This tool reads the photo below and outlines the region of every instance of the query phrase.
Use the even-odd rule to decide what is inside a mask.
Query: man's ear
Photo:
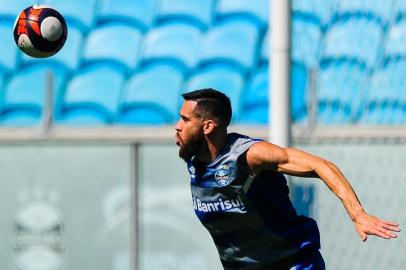
[[[212,120],[205,120],[203,126],[203,131],[205,135],[208,135],[213,132],[215,128],[218,125]]]

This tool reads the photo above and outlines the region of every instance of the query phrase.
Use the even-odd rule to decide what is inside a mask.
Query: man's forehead
[[[186,100],[183,104],[182,109],[181,107],[180,113],[184,115],[190,115],[194,113],[194,110],[197,104],[197,102],[196,101]]]

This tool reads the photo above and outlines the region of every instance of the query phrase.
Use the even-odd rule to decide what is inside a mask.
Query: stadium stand
[[[4,21],[0,20],[0,41],[1,39],[0,46],[0,70],[3,72],[9,72],[13,71],[17,68],[18,60],[18,53],[19,49],[15,44],[12,33],[13,31],[13,23],[10,21]]]
[[[266,0],[253,0],[249,1],[243,0],[219,0],[217,5],[216,12],[216,19],[221,20],[231,18],[236,18],[244,20],[248,20],[253,22],[257,24],[261,28],[266,28],[268,23],[269,5],[270,1]]]
[[[254,24],[241,20],[227,20],[217,25],[210,30],[205,37],[202,43],[199,61],[199,65],[204,65],[212,63],[226,63],[239,68],[244,72],[249,70],[257,64],[259,40],[259,32]]]
[[[87,1],[77,0],[62,1],[58,0],[45,0],[44,4],[48,5],[58,10],[64,17],[69,24],[79,29],[84,33],[86,33],[90,31],[94,25],[97,8],[97,4],[98,0],[85,0]]]
[[[0,114],[0,124],[8,126],[32,126],[40,123],[46,98],[47,79],[46,77],[47,73],[52,72],[54,78],[53,83],[54,81],[54,110],[57,114],[62,89],[65,82],[65,74],[54,69],[50,69],[47,65],[39,65],[32,66],[19,70],[9,81],[1,93],[0,100],[1,107]]]
[[[336,8],[337,2],[336,0],[292,0],[292,14],[294,15],[307,16],[310,20],[310,18],[314,20],[321,26],[328,24],[332,20],[334,12]]]
[[[315,24],[313,20],[309,20],[305,17],[301,16],[295,16],[292,22],[292,60],[298,62],[303,63],[306,67],[311,68],[316,68],[318,65],[320,60],[322,32],[318,24]]]
[[[173,111],[168,108],[176,103],[164,95],[155,94],[156,104],[152,105],[150,93],[164,92],[151,78],[156,76],[167,82],[169,90],[164,93],[174,93],[206,87],[217,87],[231,95],[235,108],[234,123],[268,124],[268,82],[268,40],[271,29],[268,25],[269,0],[246,1],[242,0],[195,0],[192,6],[188,0],[124,0],[119,3],[111,0],[71,1],[47,0],[43,3],[57,8],[65,17],[68,24],[68,38],[64,48],[52,58],[34,59],[19,52],[12,38],[12,24],[19,12],[35,2],[26,0],[10,5],[9,1],[0,0],[0,68],[1,92],[5,93],[12,81],[22,76],[22,71],[48,67],[67,77],[67,83],[62,85],[61,117],[58,123],[81,124],[91,123],[136,125],[166,123],[173,123]],[[317,93],[310,98],[317,100],[317,120],[319,124],[386,123],[402,123],[401,117],[392,120],[379,117],[390,109],[381,109],[383,104],[400,113],[404,111],[401,74],[394,69],[402,68],[406,52],[404,45],[406,6],[405,1],[383,0],[376,1],[346,0],[293,0],[292,5],[292,118],[295,123],[308,122],[310,93]],[[113,81],[109,91],[97,81],[92,87],[91,81],[103,76],[111,68]],[[2,113],[0,121],[10,123],[15,120],[19,125],[25,122],[12,117],[6,121]],[[390,89],[382,93],[376,93],[377,85]],[[78,86],[82,84],[89,88],[81,95]],[[161,70],[170,70],[166,76],[157,74]],[[6,105],[2,103],[0,110],[6,112]],[[150,120],[144,117],[149,112]],[[174,109],[180,105],[178,100]]]
[[[139,29],[125,24],[117,23],[111,23],[100,26],[91,32],[88,37],[84,48],[83,59],[82,58],[84,64],[98,62],[110,62],[115,64],[119,67],[123,69],[123,72],[128,73],[134,71],[138,64],[139,57],[142,41],[142,34]],[[111,49],[113,48],[121,48],[119,49]]]
[[[335,59],[343,58],[348,59],[355,59],[371,68],[376,64],[382,42],[382,34],[383,34],[381,26],[373,20],[370,20],[365,17],[351,17],[347,19],[333,24],[326,34],[325,41],[324,53],[323,57]]]
[[[144,47],[142,55],[142,63],[161,62],[168,62],[181,67],[185,70],[193,69],[196,64],[198,53],[202,36],[200,29],[191,24],[188,24],[176,22],[177,23],[168,23],[152,29],[148,33],[144,40]]]
[[[16,18],[19,14],[21,11],[30,6],[36,4],[37,1],[31,0],[22,0],[16,1],[12,3],[11,5],[9,0],[0,0],[0,20],[5,20],[9,21],[14,22]]]
[[[244,85],[244,78],[238,69],[232,68],[224,64],[212,64],[197,71],[197,73],[191,76],[183,89],[186,90],[208,88],[214,88],[219,90],[225,93],[230,98],[233,110],[233,121],[238,122],[240,115],[240,111],[242,107],[242,98],[241,98]]]
[[[372,1],[354,0],[341,0],[338,5],[337,12],[339,17],[346,15],[351,15],[355,17],[357,16],[374,18],[380,21],[384,25],[388,23],[392,18],[393,7],[394,1],[392,0],[376,0]]]
[[[113,65],[94,64],[78,71],[77,75],[70,81],[63,96],[63,101],[60,110],[60,116],[56,119],[59,124],[78,125],[87,125],[112,124],[118,111],[119,104],[119,100],[121,96],[124,83],[124,74]]]
[[[161,0],[159,4],[156,16],[156,22],[159,24],[174,20],[179,20],[196,26],[203,30],[207,30],[207,29],[212,22],[213,16],[213,12],[215,0],[194,0],[192,5],[189,0]]]
[[[143,31],[147,31],[152,24],[154,20],[155,13],[157,2],[156,0],[121,0],[119,4],[117,4],[117,1],[111,0],[100,0],[100,9],[97,18],[98,23],[113,22],[123,22],[135,25],[137,27]]]
[[[353,122],[359,112],[364,91],[368,86],[366,85],[368,72],[356,62],[343,60],[339,61],[327,61],[321,64],[317,90],[318,102],[318,119],[321,124],[331,125],[348,124]]]
[[[175,67],[171,65],[160,64],[158,65],[151,65],[137,73],[129,80],[125,88],[120,107],[117,122],[121,124],[167,124],[174,123],[177,118],[178,112],[180,90],[183,80],[183,73]]]

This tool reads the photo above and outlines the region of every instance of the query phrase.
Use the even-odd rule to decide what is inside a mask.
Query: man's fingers
[[[389,238],[396,238],[397,236],[396,234],[388,230],[383,227],[377,227],[376,230],[385,235]]]

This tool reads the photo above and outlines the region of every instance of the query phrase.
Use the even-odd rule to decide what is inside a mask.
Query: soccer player
[[[190,175],[193,206],[197,216],[211,235],[218,250],[222,266],[227,270],[249,270],[298,269],[325,269],[324,261],[319,251],[320,247],[319,231],[316,223],[313,219],[297,214],[290,200],[288,187],[284,174],[303,177],[319,177],[336,196],[340,199],[354,224],[356,231],[364,242],[369,234],[387,239],[396,238],[400,229],[397,223],[386,221],[366,213],[346,178],[334,164],[321,158],[293,148],[283,148],[267,142],[235,133],[227,133],[227,127],[230,123],[232,112],[230,101],[226,95],[213,89],[203,89],[183,94],[184,102],[180,112],[180,119],[176,125],[176,144],[180,147],[179,156],[186,161]]]

